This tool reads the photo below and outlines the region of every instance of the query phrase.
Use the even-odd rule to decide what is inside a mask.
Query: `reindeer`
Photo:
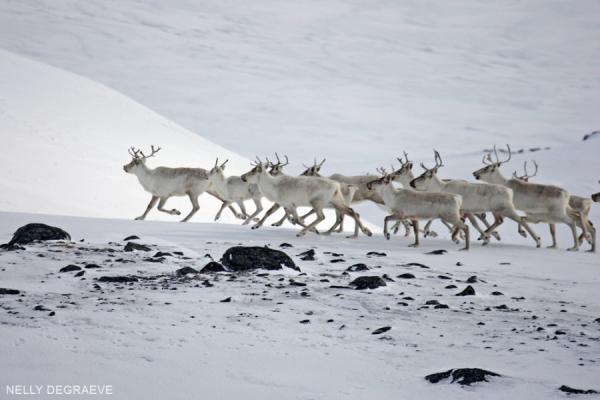
[[[384,218],[384,235],[389,241],[388,222],[394,220],[402,220],[407,219],[411,220],[415,237],[415,242],[409,246],[414,247],[419,246],[419,219],[440,219],[454,226],[452,237],[455,242],[459,231],[463,231],[465,238],[465,246],[462,250],[468,250],[470,246],[469,228],[461,218],[462,196],[448,193],[439,193],[421,192],[410,189],[395,189],[391,184],[393,178],[390,173],[380,178],[367,183],[369,190],[374,190],[383,198],[385,206],[393,213]]]
[[[296,210],[297,207],[305,206],[314,208],[317,216],[313,222],[305,226],[297,235],[299,237],[304,235],[325,219],[323,208],[330,205],[340,212],[351,216],[356,221],[355,236],[360,228],[367,236],[373,235],[361,222],[357,213],[351,208],[345,205],[343,197],[339,183],[323,178],[311,177],[271,176],[267,170],[267,166],[259,161],[252,170],[241,176],[243,182],[257,183],[261,191],[267,198],[285,209],[288,214],[292,214],[295,220],[300,223]],[[261,226],[259,221],[252,229],[256,229]],[[263,216],[264,220],[268,215]]]
[[[590,243],[592,252],[595,252],[596,244],[596,231],[593,225],[589,219],[589,215],[594,199],[586,198],[574,195],[570,195],[569,200],[569,206],[574,210],[580,214],[581,218],[576,220],[576,224],[583,230],[582,234],[578,238],[580,245],[585,238]],[[529,179],[536,176],[538,171],[538,165],[534,159],[533,161],[534,167],[534,171],[530,174],[528,170],[528,162],[524,160],[523,173],[522,175],[518,175],[516,170],[513,173],[513,179],[517,179],[525,182],[529,182]],[[555,230],[551,223],[549,225],[551,230]],[[553,246],[557,246],[555,242]]]
[[[135,220],[144,220],[151,209],[158,203],[158,210],[171,215],[181,215],[181,212],[175,209],[168,210],[163,208],[168,198],[175,196],[188,196],[192,204],[192,210],[181,222],[186,222],[199,210],[198,197],[209,188],[209,183],[207,171],[200,168],[180,168],[158,167],[152,170],[146,166],[146,160],[156,154],[162,148],[151,145],[151,154],[147,156],[140,150],[131,147],[128,151],[132,158],[129,163],[123,166],[124,172],[136,175],[144,190],[152,194],[151,199],[144,213],[140,216],[135,218]],[[230,208],[234,215],[239,216],[234,208]],[[208,191],[209,193],[220,200],[219,196]]]
[[[579,247],[579,242],[576,230],[576,222],[581,216],[569,206],[569,195],[567,191],[556,186],[535,184],[522,181],[518,179],[507,179],[500,173],[500,166],[508,162],[511,158],[511,148],[507,145],[508,155],[507,160],[501,161],[494,145],[495,163],[491,159],[491,152],[483,158],[484,167],[473,172],[474,178],[490,183],[505,186],[513,190],[513,200],[516,208],[526,213],[526,220],[533,223],[546,222],[551,224],[551,232],[553,244],[549,248],[556,248],[555,230],[553,227],[555,223],[564,223],[571,228],[574,244],[569,250],[576,251]]]
[[[600,192],[596,193],[591,195],[591,199],[595,202],[596,202],[600,203]]]
[[[246,218],[243,225],[245,225],[252,221],[263,209],[261,200],[262,196],[257,184],[250,184],[241,180],[240,176],[232,176],[225,178],[224,171],[227,160],[220,165],[217,158],[214,167],[208,173],[208,178],[215,192],[223,199],[223,203],[215,217],[215,222],[219,219],[223,210],[233,202],[238,205],[242,213]],[[250,199],[255,203],[256,209],[250,216],[246,211],[244,201]]]
[[[437,175],[438,169],[443,166],[443,162],[438,152],[434,150],[435,166],[431,169],[421,163],[424,172],[410,183],[412,188],[433,192],[446,192],[461,195],[463,199],[462,212],[480,234],[480,240],[484,241],[484,245],[489,243],[490,235],[503,221],[503,217],[509,218],[521,225],[529,232],[536,243],[536,247],[540,247],[540,240],[529,226],[517,212],[514,206],[512,190],[500,185],[490,184],[472,183],[461,180],[440,180]],[[475,214],[492,212],[495,219],[494,223],[484,231],[479,226],[475,218]]]

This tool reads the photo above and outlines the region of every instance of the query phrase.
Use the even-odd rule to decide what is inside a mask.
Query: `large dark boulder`
[[[349,285],[354,287],[358,290],[371,289],[375,289],[382,286],[387,286],[385,280],[378,276],[362,276],[353,280]]]
[[[203,273],[211,273],[222,272],[226,271],[223,265],[217,262],[213,261],[211,261],[202,268],[200,272]]]
[[[443,372],[431,374],[426,376],[425,379],[432,383],[436,383],[447,379],[452,378],[451,383],[457,383],[461,385],[466,385],[468,386],[474,383],[481,382],[488,382],[487,377],[492,376],[497,377],[501,376],[500,374],[490,371],[477,368],[459,368],[457,369],[452,369]]]
[[[298,271],[300,270],[289,256],[280,250],[276,250],[265,247],[255,247],[237,246],[228,249],[223,255],[220,262],[229,270],[234,271],[245,271],[257,269],[278,270],[285,266]]]
[[[18,228],[15,232],[10,242],[4,245],[5,248],[11,248],[15,245],[20,244],[28,244],[36,241],[59,240],[71,240],[71,236],[65,231],[59,228],[40,223],[31,223]]]

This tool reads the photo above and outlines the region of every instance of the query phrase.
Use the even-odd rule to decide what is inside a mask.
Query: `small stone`
[[[564,385],[562,385],[562,386],[558,388],[558,390],[569,394],[596,394],[599,392],[598,391],[591,389],[583,390],[585,389],[578,389],[574,388]]]
[[[307,324],[311,322],[310,321],[309,319],[307,319],[299,321],[299,323],[303,324]]]
[[[478,281],[477,276],[470,276],[466,281],[466,283],[477,283]]]
[[[139,251],[143,251],[148,252],[146,251],[151,251],[151,248],[147,246],[133,242],[129,242],[125,245],[124,250],[126,252]]]
[[[141,239],[137,236],[135,235],[131,235],[123,239],[123,241],[137,240]]]
[[[0,288],[0,295],[16,295],[20,294],[20,291],[15,289],[4,288]]]
[[[369,251],[370,252],[366,253],[367,256],[376,257],[383,257],[387,256],[387,254],[383,252]]]
[[[176,270],[176,275],[180,277],[184,276],[188,274],[198,274],[199,272],[193,268],[188,266],[181,268]]]
[[[123,283],[132,282],[137,282],[138,280],[136,277],[132,276],[103,276],[98,279],[99,283],[100,282]]]
[[[63,273],[65,272],[80,271],[82,268],[78,266],[74,265],[67,265],[59,270],[59,272]]]
[[[358,290],[371,289],[375,289],[383,286],[387,286],[385,280],[378,276],[362,276],[353,280],[350,285],[356,287],[354,288]]]
[[[203,273],[211,273],[222,272],[226,271],[225,267],[220,263],[213,261],[211,261],[202,268],[200,272]]]
[[[503,293],[498,291],[495,291],[491,293],[491,295],[496,296],[503,296]]]
[[[469,296],[474,295],[476,294],[474,288],[471,286],[469,285],[459,293],[456,294],[456,296]]]
[[[359,263],[352,265],[346,269],[346,271],[353,272],[365,271],[369,270],[369,268],[366,264],[362,263]]]
[[[343,259],[337,258],[339,259],[334,259],[330,260],[330,263],[338,263],[345,262],[345,260]]]
[[[457,287],[456,285],[453,284],[445,286],[445,289],[456,289]]]
[[[434,309],[448,309],[449,307],[448,305],[444,304],[438,304],[434,306]]]
[[[434,250],[426,253],[424,254],[433,255],[442,255],[448,252],[446,251],[448,250],[440,249],[438,250]]]
[[[447,371],[428,375],[424,378],[431,383],[437,383],[448,378],[452,377],[451,383],[456,383],[467,386],[477,382],[488,382],[487,377],[490,376],[498,377],[502,375],[493,372],[477,368],[461,368],[457,369],[451,369]]]
[[[226,303],[231,302],[231,297],[228,297],[222,300],[219,301],[222,303]]]
[[[385,326],[380,328],[379,328],[370,333],[373,335],[376,335],[384,333],[392,329],[390,326]]]
[[[308,250],[297,255],[302,258],[301,259],[301,260],[306,261],[314,261],[315,259],[315,251],[312,249]]]
[[[102,268],[99,265],[95,264],[86,264],[84,268],[89,269],[95,269]]]
[[[34,307],[34,310],[37,311],[51,311],[51,310],[47,308],[43,305],[38,305]]]
[[[85,273],[85,271],[81,270],[83,271],[80,271],[73,276],[75,277],[80,277],[84,275]]]
[[[30,223],[18,228],[15,232],[10,242],[6,244],[6,248],[14,245],[31,243],[37,241],[60,240],[71,240],[70,235],[65,231],[59,228],[40,223]]]
[[[290,248],[294,246],[288,243],[282,243],[278,246],[281,248]]]
[[[413,274],[409,273],[403,273],[405,274],[398,275],[397,278],[402,279],[415,279],[415,276]]]

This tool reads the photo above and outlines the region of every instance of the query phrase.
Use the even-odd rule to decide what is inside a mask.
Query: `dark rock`
[[[82,268],[78,266],[74,265],[67,265],[59,270],[59,272],[63,273],[65,272],[80,271]]]
[[[474,288],[471,286],[469,285],[459,293],[456,294],[456,296],[469,296],[474,295],[476,294]]]
[[[171,254],[172,253],[159,251],[152,256],[152,257],[157,258],[167,257],[167,256],[171,257],[173,255]]]
[[[358,263],[353,265],[352,265],[345,270],[351,272],[356,272],[369,270],[368,266],[363,263]]]
[[[585,141],[595,137],[596,138],[600,137],[600,131],[594,131],[590,133],[584,135],[582,140]]]
[[[419,267],[425,269],[429,269],[431,268],[423,264],[414,262],[409,262],[411,263],[406,263],[402,265],[408,267],[412,267],[414,266]]]
[[[211,261],[202,268],[200,272],[203,273],[210,273],[221,272],[226,271],[225,267],[220,263],[213,261]]]
[[[491,295],[496,296],[502,296],[503,294],[504,293],[497,291],[495,291],[491,293]]]
[[[383,257],[387,256],[387,254],[382,252],[371,251],[366,254],[368,256]]]
[[[438,304],[434,306],[434,309],[448,309],[449,307],[448,305],[444,304]]]
[[[70,235],[65,231],[59,228],[39,223],[31,223],[18,228],[15,232],[10,242],[6,244],[7,248],[17,244],[27,244],[36,241],[59,240],[71,240]]]
[[[565,385],[562,385],[562,386],[558,388],[558,390],[569,394],[596,394],[599,392],[597,391],[592,389],[588,389],[586,390],[573,388]]]
[[[55,316],[56,315],[55,311],[51,311],[48,315],[49,316]]]
[[[38,305],[34,307],[34,310],[37,311],[51,311],[51,310],[47,308],[43,305]]]
[[[445,286],[445,289],[456,289],[457,287],[458,286],[452,284],[450,285]]]
[[[292,279],[291,278],[289,284],[292,286],[303,287],[307,286],[307,284],[302,282],[298,282]]]
[[[10,251],[25,250],[25,247],[17,245],[18,244],[9,244],[8,243],[0,245],[0,249],[2,249],[6,251]]]
[[[222,300],[219,301],[222,303],[226,303],[231,302],[231,297],[228,297]]]
[[[141,239],[137,236],[135,235],[131,235],[123,239],[123,241],[137,240]]]
[[[405,274],[398,275],[397,278],[404,279],[415,279],[415,276],[413,274],[409,273],[403,273]]]
[[[147,246],[133,242],[129,242],[125,245],[124,250],[125,252],[138,251],[151,251],[151,248]]]
[[[138,281],[137,277],[133,276],[103,276],[98,279],[98,281],[103,282],[119,283],[136,282]]]
[[[289,256],[284,252],[264,247],[253,247],[237,246],[228,249],[223,255],[221,259],[222,264],[230,270],[237,271],[244,271],[253,270],[259,268],[270,270],[275,270],[282,269],[283,266],[299,271],[300,270]]]
[[[0,295],[16,295],[20,294],[20,291],[15,289],[4,288],[0,288]]]
[[[84,268],[89,269],[98,269],[102,267],[96,264],[86,264]]]
[[[477,276],[471,276],[465,281],[468,283],[477,283],[478,281]]]
[[[184,276],[188,274],[198,274],[198,271],[191,267],[187,266],[176,270],[176,275],[180,277]]]
[[[331,285],[330,287],[329,285],[329,288],[334,289],[352,289],[352,287],[348,286],[335,285]]]
[[[388,274],[383,274],[382,277],[385,281],[390,282],[394,282],[396,281],[387,275]]]
[[[294,246],[288,243],[282,243],[278,246],[281,248],[290,248]]]
[[[379,328],[375,330],[370,334],[375,335],[376,335],[387,332],[388,331],[392,329],[390,326],[386,326]]]
[[[208,280],[204,280],[202,283],[203,286],[208,287],[213,287],[214,285]]]
[[[301,260],[306,261],[314,261],[315,259],[315,251],[312,249],[308,250],[297,255],[302,258],[301,259]]]
[[[461,385],[470,385],[477,382],[488,382],[487,377],[490,376],[502,376],[494,372],[476,368],[461,368],[457,369],[451,369],[447,371],[428,375],[424,378],[431,383],[437,383],[448,378],[452,377],[451,383],[457,383]]]
[[[448,252],[446,251],[448,250],[440,249],[438,250],[434,250],[426,253],[424,254],[433,255],[442,255]]]
[[[371,289],[375,289],[382,286],[387,286],[385,280],[378,276],[362,276],[353,280],[349,285],[354,286],[358,290]]]
[[[436,305],[440,304],[438,300],[429,300],[425,302],[425,305]]]
[[[85,273],[85,271],[81,270],[83,271],[80,271],[73,276],[75,277],[80,277],[84,275]]]
[[[452,278],[448,276],[442,275],[441,275],[436,276],[440,279],[445,280],[451,280]]]
[[[307,319],[299,321],[299,323],[303,324],[307,324],[311,322],[310,321],[309,319]]]
[[[337,258],[339,259],[334,259],[330,260],[330,263],[337,263],[346,262],[344,261],[346,260],[342,259]]]
[[[343,255],[345,254],[332,252],[326,251],[323,253],[326,254],[330,255],[334,257],[340,257],[345,256]]]

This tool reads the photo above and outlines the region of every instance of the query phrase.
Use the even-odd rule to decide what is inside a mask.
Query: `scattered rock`
[[[172,253],[159,251],[152,256],[154,258],[163,258],[168,256],[170,257],[173,255],[171,254]]]
[[[307,286],[307,284],[302,282],[298,282],[292,279],[290,279],[289,284],[292,286],[303,287]]]
[[[260,268],[270,270],[276,270],[280,269],[284,266],[295,270],[300,271],[291,258],[285,253],[281,251],[272,249],[265,247],[253,247],[238,246],[227,249],[221,259],[222,264],[232,271],[246,271]]]
[[[27,244],[36,241],[59,240],[71,240],[70,235],[65,231],[59,228],[39,223],[31,223],[18,228],[15,232],[10,242],[5,245],[5,249],[17,244]]]
[[[349,285],[354,286],[356,290],[373,289],[384,286],[387,286],[385,280],[378,276],[362,276],[353,280]]]
[[[438,300],[429,300],[425,302],[425,305],[436,305],[440,304]]]
[[[600,131],[594,131],[590,133],[584,135],[582,140],[585,141],[595,137],[600,137]]]
[[[98,269],[102,267],[96,264],[86,264],[84,268],[89,269]]]
[[[359,263],[352,265],[346,269],[346,271],[353,272],[365,271],[369,270],[369,269],[367,265],[363,263]]]
[[[195,269],[191,267],[187,266],[176,270],[176,275],[179,277],[186,276],[184,275],[191,274],[198,274],[199,272]]]
[[[138,281],[137,277],[133,276],[103,276],[98,279],[99,282],[101,282],[124,283],[129,282],[136,282]]]
[[[413,274],[409,273],[403,273],[405,274],[398,275],[397,278],[404,279],[415,279],[415,276]]]
[[[461,368],[457,369],[451,369],[447,371],[428,375],[424,378],[431,383],[437,383],[448,378],[452,377],[451,383],[457,383],[461,385],[470,385],[477,382],[488,382],[487,376],[502,376],[494,372],[476,368]]]
[[[478,281],[478,280],[477,276],[471,276],[465,281],[468,283],[477,283]]]
[[[51,311],[51,310],[47,308],[43,305],[38,305],[34,307],[34,310],[37,311]]]
[[[586,390],[573,388],[565,385],[562,385],[562,386],[558,388],[558,390],[569,394],[596,394],[599,392],[598,391],[591,389]]]
[[[315,259],[315,253],[314,249],[310,249],[310,250],[298,254],[299,257],[301,257],[301,260],[306,261],[314,261]]]
[[[78,266],[74,265],[67,265],[59,270],[59,272],[63,273],[65,272],[80,271],[82,268]]]
[[[491,295],[496,296],[503,296],[503,293],[498,291],[495,291],[491,293]]]
[[[471,286],[469,285],[459,293],[456,294],[456,296],[469,296],[474,295],[476,294],[474,288]]]
[[[423,264],[414,262],[411,262],[409,263],[402,264],[402,266],[411,267],[415,266],[421,268],[425,269],[429,269],[431,268]]]
[[[446,251],[448,250],[441,249],[437,249],[439,250],[434,250],[426,253],[424,254],[433,255],[442,255],[448,252]]]
[[[219,301],[222,303],[226,303],[231,302],[232,297],[231,299],[231,297],[228,297],[222,300]]]
[[[290,248],[294,246],[288,243],[282,243],[278,246],[281,248]]]
[[[346,260],[342,259],[337,258],[339,259],[334,259],[330,260],[330,263],[337,263],[346,262],[344,261]]]
[[[390,282],[394,282],[396,281],[387,275],[388,274],[383,274],[382,277],[385,281]]]
[[[20,294],[20,291],[15,289],[4,288],[0,288],[0,295],[16,295]]]
[[[307,324],[311,322],[310,321],[309,319],[307,319],[299,321],[299,323],[303,324]]]
[[[434,306],[434,309],[448,309],[449,307],[448,305],[444,304],[438,304]]]
[[[222,272],[226,271],[225,267],[220,263],[219,262],[211,261],[202,268],[200,272],[203,273],[211,273]]]
[[[123,241],[137,240],[141,239],[137,236],[135,235],[131,235],[123,239]]]
[[[451,280],[452,278],[448,276],[444,275],[439,275],[437,276],[439,279],[446,280]]]
[[[452,284],[448,285],[444,288],[447,289],[456,289],[457,287],[456,285]]]
[[[370,251],[366,254],[368,256],[383,257],[387,256],[387,254],[382,252]]]
[[[129,242],[125,245],[124,250],[125,252],[140,251],[151,251],[151,248],[147,246],[133,242]]]
[[[375,335],[376,335],[387,332],[388,331],[392,329],[390,326],[386,326],[379,328],[375,330],[370,334]]]
[[[80,271],[73,276],[75,277],[80,277],[84,275],[85,273],[85,271],[81,270],[83,271]]]

